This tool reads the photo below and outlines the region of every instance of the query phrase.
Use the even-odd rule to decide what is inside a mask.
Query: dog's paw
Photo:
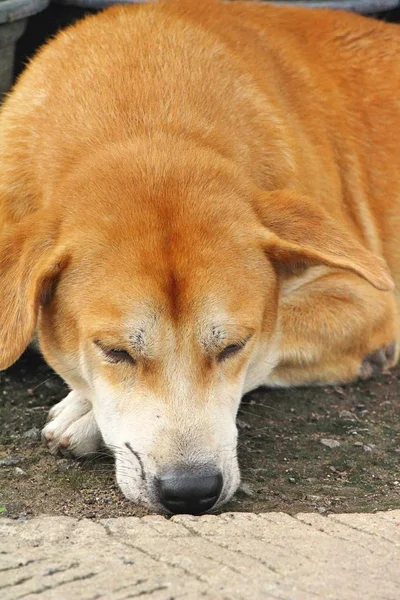
[[[367,355],[362,362],[360,370],[360,378],[364,380],[368,379],[371,377],[387,372],[396,362],[396,345],[394,341],[388,345],[381,348]]]
[[[60,452],[65,455],[80,457],[96,452],[101,447],[102,439],[93,412],[91,403],[82,397],[77,392],[72,391],[65,399],[58,403],[49,411],[48,422],[42,431],[42,438],[52,453]]]

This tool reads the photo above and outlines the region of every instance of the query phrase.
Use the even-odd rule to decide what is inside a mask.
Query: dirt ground
[[[329,512],[368,511],[400,508],[400,368],[378,379],[343,387],[307,388],[292,390],[258,390],[246,396],[238,417],[239,433],[239,454],[243,482],[240,490],[224,510],[243,511]],[[129,515],[143,516],[147,510],[124,499],[115,486],[112,461],[107,455],[80,462],[50,455],[40,441],[40,430],[45,421],[48,408],[67,394],[67,389],[34,352],[29,351],[9,370],[0,374],[0,514],[15,517],[36,515],[42,513],[79,517],[102,518]]]

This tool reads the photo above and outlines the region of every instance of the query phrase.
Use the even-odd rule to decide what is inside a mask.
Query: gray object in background
[[[15,49],[17,41],[22,35],[26,28],[28,17],[41,11],[48,6],[50,0],[0,0],[0,102],[3,95],[10,89],[13,79],[13,73]]]
[[[390,10],[400,6],[400,0],[266,0],[275,4],[305,6],[309,7],[328,8],[350,10],[365,14]],[[73,5],[90,9],[101,9],[116,4],[144,3],[151,0],[53,0],[56,4]],[[202,0],[193,0],[200,3]]]
[[[400,0],[309,0],[275,0],[274,4],[305,6],[312,8],[331,8],[336,9],[349,10],[365,14],[368,14],[376,12],[381,12],[394,9],[400,6]]]

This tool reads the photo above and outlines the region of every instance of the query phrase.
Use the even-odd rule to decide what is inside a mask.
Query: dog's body
[[[238,486],[235,417],[241,395],[257,386],[345,382],[394,365],[398,357],[398,304],[391,279],[400,284],[400,100],[400,34],[397,27],[339,12],[206,2],[199,9],[179,1],[146,6],[113,8],[65,31],[38,53],[5,104],[0,119],[0,263],[0,366],[4,368],[19,357],[33,333],[39,308],[38,332],[43,355],[71,386],[72,393],[54,408],[44,434],[51,445],[82,454],[95,450],[102,434],[106,443],[116,451],[118,480],[126,495],[172,511],[201,512],[228,499]]]

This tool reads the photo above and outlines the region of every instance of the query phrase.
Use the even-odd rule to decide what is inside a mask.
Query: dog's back
[[[0,182],[3,220],[15,219],[43,202],[43,183],[50,198],[51,190],[78,159],[107,144],[116,144],[140,136],[155,139],[161,135],[178,134],[207,145],[239,165],[263,189],[293,188],[313,197],[340,215],[373,251],[382,250],[396,276],[397,254],[397,211],[400,186],[399,142],[400,103],[397,97],[400,77],[400,37],[396,27],[347,13],[264,6],[248,3],[206,3],[199,8],[183,1],[135,7],[116,7],[70,28],[49,44],[20,80],[2,113],[0,151],[2,170]],[[14,206],[13,197],[25,197],[25,204]],[[53,64],[63,62],[63,69],[54,69]],[[375,235],[375,224],[382,235]]]

